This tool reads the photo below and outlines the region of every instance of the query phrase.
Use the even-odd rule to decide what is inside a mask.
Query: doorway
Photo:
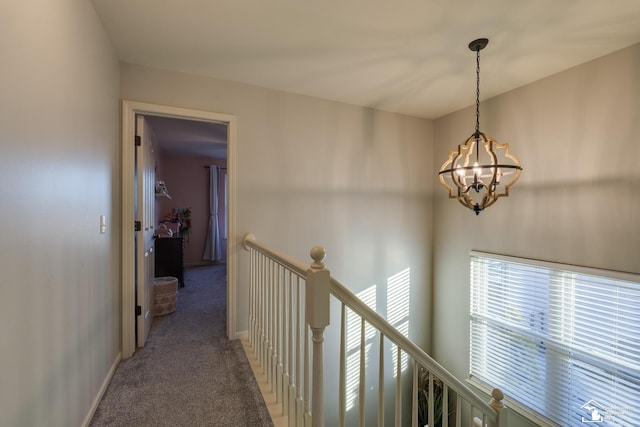
[[[135,292],[134,215],[134,193],[135,119],[136,115],[171,118],[203,122],[220,123],[226,124],[227,134],[227,175],[227,208],[226,229],[228,234],[226,242],[227,276],[227,334],[230,339],[234,339],[236,334],[235,314],[236,284],[236,258],[231,246],[235,232],[235,145],[236,125],[235,116],[227,114],[195,110],[124,100],[122,106],[122,251],[122,358],[129,358],[135,350],[135,325],[136,321],[135,304]],[[126,228],[124,224],[132,224]]]
[[[179,246],[184,262],[184,267],[193,267],[226,261],[226,210],[227,142],[228,126],[226,122],[203,121],[161,116],[143,115],[145,121],[151,130],[155,144],[155,178],[160,190],[155,193],[155,226],[160,227],[155,233],[162,238],[171,238],[182,241],[185,245],[171,244],[165,241],[165,247]],[[169,268],[160,268],[159,275],[175,276]],[[171,264],[179,264],[181,269],[183,263],[166,259]]]

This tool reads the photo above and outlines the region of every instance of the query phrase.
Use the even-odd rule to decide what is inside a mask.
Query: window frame
[[[486,323],[482,324],[478,319],[482,316],[478,313],[474,313],[474,306],[478,307],[478,301],[474,302],[474,296],[479,295],[475,287],[480,285],[479,303],[487,304],[491,298],[489,291],[489,276],[483,277],[478,281],[483,283],[474,285],[473,268],[474,257],[479,257],[493,261],[520,264],[549,271],[549,281],[546,285],[549,300],[546,304],[547,313],[556,310],[575,312],[575,290],[571,290],[570,295],[566,296],[564,292],[557,294],[552,289],[555,283],[560,283],[564,286],[571,286],[568,281],[576,279],[560,276],[568,273],[583,276],[594,276],[600,278],[605,278],[602,283],[610,279],[625,282],[631,282],[633,292],[638,292],[640,288],[640,274],[624,272],[529,259],[478,251],[469,252],[470,283],[469,332],[469,376],[467,380],[471,385],[484,392],[489,394],[493,387],[500,387],[500,384],[487,384],[481,379],[473,376],[474,351],[478,350],[485,354],[490,354],[482,345],[482,341],[486,342],[490,337],[491,331],[474,335],[474,321],[477,327],[485,327]],[[512,398],[506,393],[505,403],[513,410],[523,416],[543,426],[559,426],[556,422],[552,420]],[[565,361],[552,354],[546,354],[540,358],[544,361],[546,372],[553,367],[552,363]],[[481,362],[484,372],[489,372],[487,365],[493,362],[489,357],[485,357]],[[552,340],[540,344],[545,348],[553,345]],[[502,282],[502,286],[507,286],[509,279]],[[572,326],[579,325],[572,318]],[[474,338],[480,338],[480,343],[474,342]],[[576,353],[582,352],[581,348],[577,347]],[[540,399],[545,408],[548,404]],[[625,408],[636,411],[640,408]],[[627,369],[622,365],[618,365],[623,370]],[[544,317],[544,322],[552,323]],[[565,322],[562,327],[567,327]],[[558,326],[553,324],[548,327]],[[542,385],[542,390],[547,386]],[[488,274],[488,268],[484,273]]]

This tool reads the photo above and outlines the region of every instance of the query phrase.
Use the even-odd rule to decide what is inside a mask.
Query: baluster
[[[257,262],[257,254],[255,250],[252,250],[252,263],[254,271],[253,275],[254,285],[254,297],[253,306],[254,310],[253,315],[253,320],[252,337],[253,341],[252,346],[257,360],[259,361],[258,340],[258,309],[259,303],[258,284],[258,280],[259,274]]]
[[[287,366],[286,368],[288,353],[287,344],[288,346],[287,313],[287,300],[286,277],[286,272],[284,267],[282,267],[280,282],[280,298],[281,304],[280,327],[280,365],[281,373],[280,378],[281,384],[280,388],[281,392],[282,406],[282,414],[286,416],[287,402],[288,398],[287,393],[288,385]]]
[[[283,415],[286,415],[287,402],[288,398],[288,381],[287,368],[286,364],[288,363],[288,342],[287,313],[288,309],[287,304],[287,295],[286,270],[283,265],[281,275],[280,295],[281,303],[281,350],[280,354],[281,368],[282,373],[280,378],[282,383],[281,387],[282,395],[282,405]]]
[[[401,362],[402,360],[401,349],[399,345],[397,347],[396,376],[396,382],[395,419],[395,423],[396,427],[400,427],[402,424],[402,405],[401,368]]]
[[[251,249],[249,251],[249,304],[248,327],[248,340],[250,345],[252,342],[252,331],[253,323],[252,319],[253,307],[253,273],[254,275],[253,266],[253,253]]]
[[[346,399],[346,307],[344,303],[341,303],[341,314],[340,333],[339,378],[339,419],[338,421],[339,427],[344,427],[345,423]]]
[[[277,356],[276,339],[276,296],[275,292],[276,286],[276,269],[274,260],[270,260],[270,281],[269,288],[270,300],[269,304],[270,310],[270,347],[269,352],[270,360],[270,374],[271,392],[277,393],[276,367],[277,363],[276,356]]]
[[[262,366],[267,380],[269,380],[268,349],[269,345],[269,340],[268,333],[269,335],[268,324],[269,313],[268,306],[269,308],[268,287],[268,268],[266,256],[262,256],[262,263],[263,264],[262,271],[262,294],[263,301],[262,305],[263,317],[263,323],[262,327],[263,331],[263,348],[262,352],[263,362]]]
[[[274,382],[276,397],[276,403],[282,403],[282,394],[281,390],[282,382],[281,346],[282,336],[281,326],[282,308],[280,291],[281,285],[281,266],[276,263],[274,273],[274,355],[273,365],[274,371]]]
[[[469,422],[469,426],[471,427],[475,427],[476,423],[475,424],[475,419],[473,415],[474,411],[474,407],[471,403],[469,406],[469,417],[468,415]]]
[[[300,336],[303,332],[301,328],[306,326],[302,325],[301,321],[302,301],[302,287],[300,277],[297,277],[296,284],[296,360],[295,364],[296,368],[295,382],[296,386],[296,399],[295,412],[296,410],[295,424],[291,425],[291,422],[289,427],[299,426],[303,426],[303,416],[304,412],[302,392],[303,392],[303,378],[302,373],[303,366],[302,357],[304,354],[304,348],[306,345],[306,341]]]
[[[434,387],[433,376],[432,372],[429,372],[428,375],[428,418],[430,425],[435,425],[434,402]]]
[[[267,375],[267,381],[270,386],[270,392],[273,392],[272,369],[273,342],[272,341],[273,337],[272,333],[273,331],[272,327],[273,311],[272,307],[273,299],[272,291],[273,289],[273,276],[272,261],[268,259],[265,261],[267,268],[265,272],[266,280],[265,284],[266,304],[266,324],[265,326],[267,338],[266,344],[267,348],[267,358],[265,367]]]
[[[259,361],[258,340],[258,317],[257,319],[258,311],[259,300],[258,291],[258,276],[257,255],[256,251],[252,250],[253,280],[253,309],[252,346],[256,357]]]
[[[448,390],[448,386],[443,381],[443,393],[442,404],[443,412],[442,410],[443,415],[442,420],[442,427],[448,427],[449,417],[449,411]]]
[[[287,331],[286,338],[286,350],[284,354],[286,358],[284,366],[285,368],[285,399],[284,397],[285,407],[284,414],[289,417],[291,416],[291,404],[293,387],[292,378],[293,340],[292,329],[292,272],[289,270],[289,275],[285,278],[286,300],[285,304],[286,306]]]
[[[412,359],[413,368],[412,391],[412,409],[411,413],[412,415],[412,419],[411,423],[412,427],[418,427],[418,397],[419,389],[418,391],[419,369],[419,365]]]
[[[259,318],[260,326],[259,324],[260,344],[259,355],[260,364],[266,376],[267,373],[266,356],[266,313],[265,276],[265,258],[263,254],[259,258],[259,288],[260,297],[259,312]]]
[[[365,319],[361,317],[360,337],[359,380],[359,423],[360,427],[365,427],[365,409],[366,395],[365,397],[366,389],[366,374],[365,367],[366,369],[365,348]]]
[[[264,273],[264,282],[263,286],[264,298],[264,313],[265,321],[264,319],[265,348],[264,352],[265,362],[264,367],[267,383],[270,384],[270,355],[271,339],[270,318],[271,314],[270,305],[270,267],[268,258],[265,256],[264,260],[263,260],[265,268]]]
[[[384,427],[384,335],[381,331],[379,334],[379,369],[378,400],[378,427]]]

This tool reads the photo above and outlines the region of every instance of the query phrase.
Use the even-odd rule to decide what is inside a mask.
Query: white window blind
[[[640,425],[640,276],[636,275],[471,252],[470,373],[473,380],[502,389],[505,395],[546,418],[563,426],[584,426],[586,422],[603,422],[599,425],[623,426]]]

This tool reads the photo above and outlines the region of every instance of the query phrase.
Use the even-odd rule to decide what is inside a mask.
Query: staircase
[[[313,262],[308,266],[258,242],[250,233],[243,240],[243,247],[250,252],[250,300],[248,337],[243,344],[276,427],[322,427],[326,425],[393,426],[480,426],[497,427],[506,425],[500,417],[503,395],[495,388],[488,404],[333,277],[324,264],[325,250],[320,247],[311,248],[310,254]],[[330,323],[338,326],[336,336],[324,335]],[[326,366],[338,364],[339,372],[325,371]]]

